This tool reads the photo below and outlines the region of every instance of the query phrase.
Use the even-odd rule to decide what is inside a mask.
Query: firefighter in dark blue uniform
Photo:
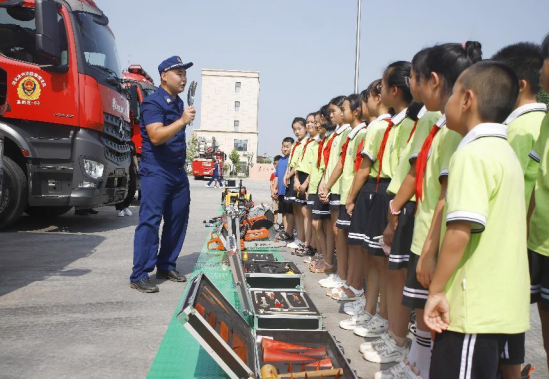
[[[187,281],[176,269],[176,262],[185,238],[189,216],[190,200],[189,182],[185,170],[186,149],[185,128],[195,117],[194,106],[184,109],[184,105],[178,94],[184,91],[187,80],[186,71],[193,63],[184,63],[177,55],[163,61],[158,67],[161,78],[161,86],[156,92],[144,99],[141,106],[141,133],[143,138],[140,170],[142,199],[140,204],[139,223],[135,231],[133,269],[130,279],[131,287],[143,292],[158,292],[159,288],[150,281],[149,274],[156,267],[156,278],[179,282]],[[159,229],[162,218],[164,221],[162,235],[159,242]]]

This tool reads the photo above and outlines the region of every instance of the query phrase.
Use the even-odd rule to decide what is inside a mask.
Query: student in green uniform
[[[305,240],[304,231],[303,219],[301,215],[300,209],[296,204],[298,194],[295,188],[296,172],[297,172],[296,167],[299,162],[304,147],[307,141],[306,136],[305,120],[301,117],[295,117],[292,123],[292,128],[297,140],[292,147],[290,158],[286,174],[285,182],[287,186],[287,192],[285,197],[285,201],[292,204],[295,223],[297,231],[297,240],[292,241],[295,247],[293,247],[289,244],[290,248],[298,248],[303,246],[303,241]]]
[[[379,173],[375,181],[375,192],[371,194],[371,202],[365,232],[366,238],[364,243],[371,257],[370,263],[377,272],[381,297],[385,310],[385,314],[378,313],[369,321],[354,328],[354,334],[365,337],[379,337],[388,330],[386,284],[389,252],[383,244],[383,233],[387,225],[387,211],[390,199],[387,190],[389,184],[396,170],[398,163],[405,152],[414,122],[406,117],[408,108],[412,101],[412,95],[407,84],[411,69],[411,62],[398,61],[390,64],[385,70],[382,78],[381,99],[384,105],[393,108],[396,114],[391,120],[383,135],[380,145],[376,147],[366,144],[364,150],[368,156],[380,161]],[[379,363],[385,363],[386,357],[366,353],[362,356],[367,360]],[[382,180],[381,175],[385,164],[388,164],[387,179]],[[388,163],[384,158],[388,156]]]
[[[369,256],[365,241],[370,208],[371,198],[375,192],[380,162],[377,158],[377,150],[390,123],[393,110],[389,110],[381,101],[381,78],[372,82],[366,90],[361,93],[361,101],[366,103],[369,115],[377,118],[368,125],[361,154],[362,158],[351,189],[347,197],[346,206],[346,211],[351,217],[351,224],[348,239],[349,250],[354,254],[362,254],[362,263],[364,275],[367,279],[366,288],[366,299],[357,300],[354,307],[344,307],[345,313],[354,316],[349,319],[340,321],[340,327],[347,330],[351,330],[370,321],[376,313],[377,300],[379,295],[379,283],[377,271],[372,263],[373,257]],[[382,167],[381,178],[388,178],[388,163],[389,155],[382,157],[387,163]],[[379,312],[382,316],[386,314],[385,300],[382,299]]]
[[[396,196],[390,203],[388,214],[388,224],[384,232],[384,243],[390,247],[387,288],[387,299],[389,327],[388,334],[375,340],[362,343],[359,350],[364,354],[369,350],[380,355],[382,351],[381,347],[385,347],[386,354],[394,354],[393,346],[403,347],[409,343],[406,338],[411,310],[401,304],[413,234],[416,204],[414,195],[415,181],[415,164],[418,152],[432,127],[441,116],[440,112],[429,112],[424,105],[417,115],[417,119],[409,139],[408,150],[402,158],[387,191]],[[413,57],[411,74],[409,82],[410,88],[415,104],[422,102],[419,86],[421,85],[419,68],[426,58],[429,50],[429,48],[420,51]],[[410,373],[415,362],[411,362],[411,365],[396,365],[376,375],[384,378],[413,376]]]
[[[301,214],[303,218],[304,226],[305,238],[304,242],[305,248],[299,249],[295,252],[299,256],[306,254],[310,256],[316,254],[315,243],[313,238],[312,217],[312,207],[309,209],[307,195],[308,189],[310,182],[310,176],[313,169],[313,152],[315,143],[318,143],[316,138],[318,134],[314,119],[315,113],[310,113],[306,119],[306,127],[308,134],[308,139],[303,149],[300,161],[297,166],[298,177],[301,175],[307,179],[294,183],[298,188],[299,195],[298,200],[301,207]],[[301,173],[307,174],[305,175],[299,173]]]
[[[541,322],[544,345],[549,365],[549,114],[543,120],[539,136],[530,154],[531,158],[540,164],[534,190],[532,194],[528,214],[529,235],[528,240],[528,249],[531,283],[531,288],[536,290],[531,297],[531,302],[537,302]],[[549,92],[549,36],[548,34],[541,46],[544,62],[540,72],[540,83],[545,92]]]
[[[335,245],[335,237],[331,222],[331,214],[329,204],[322,201],[318,195],[320,188],[320,183],[319,183],[313,211],[313,217],[315,221],[314,226],[321,241],[325,240],[325,249],[322,257],[319,256],[311,262],[311,270],[316,273],[328,273],[333,272],[333,257]],[[319,122],[321,133],[323,129],[326,130],[322,144],[322,148],[318,153],[317,164],[319,171],[320,179],[322,179],[329,160],[329,156],[332,139],[336,137],[334,134],[335,126],[330,122],[329,111],[329,104],[325,104],[319,111]],[[326,278],[320,279],[318,283],[333,279],[335,274],[331,274]]]
[[[332,188],[328,191],[326,185],[339,161],[341,149],[350,130],[350,125],[343,122],[342,106],[346,96],[338,96],[330,101],[329,105],[330,115],[330,120],[333,125],[337,125],[335,132],[329,140],[326,147],[328,154],[328,160],[324,174],[319,189],[319,198],[330,206],[332,228],[335,239],[336,251],[338,254],[346,248],[342,247],[343,242],[340,235],[338,238],[338,232],[336,225],[340,204],[340,185],[339,180],[335,182]],[[334,285],[341,286],[346,278],[340,278],[339,273],[327,280]],[[333,262],[326,262],[333,266]],[[347,259],[346,255],[341,262]],[[338,259],[343,258],[338,255]]]
[[[540,90],[540,76],[539,72],[543,64],[543,57],[539,45],[524,42],[507,46],[496,53],[491,59],[507,64],[515,70],[519,78],[520,88],[519,95],[515,109],[503,123],[508,126],[507,139],[520,161],[523,169],[525,182],[525,196],[526,204],[529,204],[537,173],[539,164],[528,156],[539,135],[541,123],[547,111],[547,106],[542,103],[537,103],[536,96]]]
[[[446,119],[443,115],[433,127],[423,144],[416,160],[416,172],[415,193],[417,206],[411,252],[403,295],[402,304],[416,310],[417,328],[408,357],[410,361],[415,362],[423,378],[428,378],[431,355],[430,349],[431,341],[431,333],[423,321],[423,310],[428,294],[428,288],[436,263],[436,256],[440,242],[442,217],[442,211],[444,207],[449,163],[451,158],[462,138],[459,134],[446,128]],[[419,69],[421,73],[420,95],[429,111],[443,111],[451,94],[454,83],[464,70],[481,59],[481,44],[476,42],[469,41],[465,43],[451,43],[435,46],[428,53],[427,57]]]
[[[303,261],[310,264],[310,269],[323,257],[326,250],[326,237],[321,225],[321,220],[315,217],[315,203],[318,198],[318,189],[323,171],[321,168],[321,157],[327,131],[326,126],[320,123],[320,110],[314,114],[314,127],[316,131],[315,141],[312,146],[310,151],[311,157],[311,169],[309,185],[307,192],[307,207],[310,214],[312,232],[316,247],[316,255],[307,258]]]
[[[352,185],[355,172],[355,167],[354,163],[356,155],[356,151],[366,132],[365,128],[366,124],[362,121],[361,100],[360,95],[354,94],[347,97],[344,102],[342,107],[343,113],[343,120],[345,124],[350,124],[351,128],[349,133],[342,147],[339,161],[326,185],[329,192],[332,189],[336,182],[340,182],[340,208],[336,225],[338,229],[338,239],[342,239],[343,243],[338,244],[338,273],[340,277],[345,276],[346,282],[341,290],[332,293],[332,298],[341,301],[350,301],[355,300],[364,294],[362,287],[363,280],[360,253],[350,257],[347,244],[348,232],[351,222],[350,216],[346,212],[345,205],[348,193]]]
[[[447,126],[464,137],[451,160],[443,227],[444,236],[426,304],[424,321],[436,334],[432,355],[430,374],[432,378],[493,378],[497,376],[501,357],[506,357],[510,340],[522,339],[522,354],[524,359],[524,335],[530,324],[528,260],[526,250],[526,224],[519,221],[526,216],[523,173],[516,155],[506,140],[506,127],[501,124],[515,107],[519,88],[517,76],[512,68],[500,62],[486,61],[471,66],[460,76],[446,105]]]

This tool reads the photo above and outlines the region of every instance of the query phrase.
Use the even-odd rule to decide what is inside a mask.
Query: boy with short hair
[[[285,197],[287,188],[284,181],[289,162],[289,158],[294,140],[292,137],[285,137],[282,142],[281,151],[283,156],[279,160],[275,170],[275,175],[274,186],[277,190],[276,194],[278,198],[278,208],[279,212],[282,216],[284,231],[277,238],[277,240],[286,241],[293,241],[293,236],[294,222],[292,204],[285,201]]]
[[[276,180],[276,168],[278,164],[279,160],[283,157],[280,155],[276,155],[273,159],[273,166],[274,170],[272,173],[270,178],[270,182],[271,196],[273,200],[272,203],[272,208],[274,216],[275,222],[278,223],[279,206],[278,205],[278,190]]]
[[[542,332],[545,350],[549,361],[549,232],[549,168],[548,164],[549,160],[549,113],[543,120],[538,139],[530,153],[530,157],[540,164],[536,179],[535,188],[531,198],[530,208],[528,214],[529,235],[528,242],[528,252],[532,293],[531,302],[538,302],[538,307],[542,328]],[[540,83],[545,92],[549,92],[549,33],[542,44],[542,51],[544,62],[540,72]]]
[[[524,173],[526,206],[528,206],[537,174],[539,163],[529,158],[529,154],[539,135],[541,123],[547,111],[547,106],[542,103],[537,103],[536,96],[540,90],[540,70],[543,64],[543,56],[539,45],[531,43],[522,42],[508,46],[498,51],[491,59],[502,62],[510,66],[515,72],[519,79],[519,95],[517,101],[516,108],[503,123],[507,128],[507,140],[517,155]]]
[[[510,67],[500,62],[484,61],[471,66],[462,73],[454,86],[452,94],[446,106],[447,127],[464,136],[451,160],[445,210],[446,224],[442,226],[443,240],[425,308],[424,322],[437,333],[434,343],[430,372],[431,378],[496,378],[500,359],[509,340],[524,340],[524,333],[529,327],[529,279],[526,249],[526,225],[520,221],[525,215],[523,172],[516,155],[506,140],[506,127],[501,124],[515,107],[519,89],[517,76]]]

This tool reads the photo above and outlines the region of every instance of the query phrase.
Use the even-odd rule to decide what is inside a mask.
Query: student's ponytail
[[[419,68],[423,77],[430,78],[433,72],[437,73],[441,79],[442,93],[446,100],[450,96],[453,86],[462,72],[470,66],[482,59],[482,46],[479,42],[473,41],[469,41],[461,43],[448,43],[432,47],[429,51],[427,57],[423,63]]]
[[[423,103],[422,103],[415,102],[411,103],[407,109],[406,116],[408,118],[414,121],[418,121],[418,115],[424,105]]]
[[[383,75],[383,78],[387,84],[391,87],[395,86],[402,91],[403,100],[408,104],[412,102],[413,98],[409,87],[406,83],[406,77],[410,77],[410,74],[412,66],[410,62],[404,61],[396,61],[398,62],[391,63],[386,69]]]

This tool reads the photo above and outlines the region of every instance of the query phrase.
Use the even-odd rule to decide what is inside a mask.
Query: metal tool
[[[288,309],[292,309],[297,308],[293,306],[289,301],[286,293],[285,292],[281,292],[281,296],[283,297],[287,304],[288,305]]]
[[[192,106],[194,103],[195,94],[197,86],[197,83],[194,81],[192,81],[189,87],[188,93],[187,96],[187,102],[189,106]],[[191,122],[190,125],[191,127],[193,124],[193,122]]]

